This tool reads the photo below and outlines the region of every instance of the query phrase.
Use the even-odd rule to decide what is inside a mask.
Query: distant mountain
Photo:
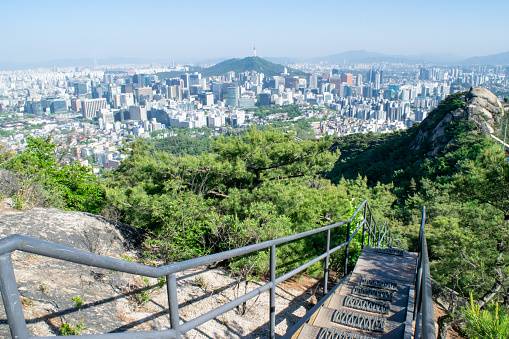
[[[483,65],[509,65],[509,52],[504,52],[502,53],[484,56],[480,56],[472,57],[462,61],[461,63],[465,65],[472,65],[476,64]]]
[[[260,57],[245,57],[247,58],[239,59],[235,58],[226,60],[208,68],[203,69],[202,74],[204,77],[213,76],[219,76],[233,70],[236,74],[247,71],[254,71],[265,74],[265,76],[272,76],[279,75],[284,72],[285,66],[273,63]],[[307,73],[297,70],[288,67],[287,70],[290,75],[301,76],[306,76]]]

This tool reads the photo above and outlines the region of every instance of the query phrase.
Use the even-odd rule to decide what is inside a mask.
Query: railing
[[[433,305],[432,297],[431,280],[426,239],[425,234],[425,217],[426,219],[425,209],[423,206],[422,221],[419,234],[418,249],[418,261],[415,288],[416,293],[414,307],[414,319],[416,322],[414,338],[432,339],[436,339],[435,329]]]
[[[30,338],[24,317],[13,269],[11,258],[11,252],[18,250],[85,265],[127,273],[157,278],[165,276],[167,284],[167,294],[171,329],[156,331],[112,333],[80,336],[84,338],[178,338],[183,334],[257,296],[270,289],[270,338],[275,338],[275,292],[278,284],[303,271],[312,265],[324,259],[324,295],[328,289],[328,275],[330,255],[345,246],[344,274],[348,274],[349,245],[362,227],[362,244],[364,245],[366,232],[368,236],[367,245],[378,246],[392,246],[395,242],[399,247],[403,245],[399,240],[395,240],[386,224],[379,227],[374,219],[367,201],[363,201],[352,216],[347,220],[301,233],[236,249],[159,267],[153,267],[91,253],[21,235],[13,235],[0,239],[0,288],[10,330],[13,338]],[[196,318],[180,324],[177,294],[176,273],[258,251],[270,248],[270,281],[254,290]],[[325,252],[314,259],[279,277],[276,277],[276,246],[307,237],[322,232],[326,232],[326,247]],[[347,224],[346,241],[331,249],[331,230]],[[351,234],[351,223],[359,223]]]

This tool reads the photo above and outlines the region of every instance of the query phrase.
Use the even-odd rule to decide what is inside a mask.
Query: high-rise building
[[[313,89],[317,88],[318,84],[318,79],[317,75],[311,75],[309,81],[309,88],[312,89]]]
[[[88,99],[84,100],[81,102],[82,108],[82,115],[84,119],[92,119],[96,117],[97,116],[97,112],[99,109],[103,109],[107,108],[107,105],[106,98],[99,98],[95,99]]]
[[[74,86],[74,93],[76,96],[85,95],[88,93],[88,87],[87,83],[75,83]]]
[[[353,75],[350,73],[346,73],[341,75],[341,81],[342,83],[346,83],[350,86],[353,86]]]
[[[229,86],[227,89],[227,105],[230,107],[236,107],[239,105],[239,101],[240,95],[239,87],[235,86]]]
[[[133,120],[139,121],[143,121],[147,120],[147,111],[145,107],[137,106],[130,106],[129,109],[130,119]]]

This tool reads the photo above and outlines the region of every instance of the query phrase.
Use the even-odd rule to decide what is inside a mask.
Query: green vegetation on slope
[[[247,71],[255,71],[259,73],[264,73],[266,77],[280,75],[284,72],[285,66],[273,63],[259,57],[247,57],[240,60],[236,58],[223,61],[213,66],[206,68],[193,67],[188,70],[190,71],[169,72],[155,73],[161,79],[176,77],[186,73],[199,72],[201,73],[203,77],[220,76],[232,71],[237,75]],[[307,77],[307,73],[288,67],[287,68],[288,74],[291,76]]]
[[[509,271],[506,263],[509,258],[509,232],[507,218],[509,202],[509,164],[501,147],[489,138],[480,134],[475,127],[466,117],[452,120],[445,127],[443,148],[436,156],[429,155],[436,145],[430,144],[429,139],[420,139],[420,143],[415,147],[419,134],[431,136],[431,132],[445,116],[463,105],[464,92],[448,96],[424,122],[405,131],[386,135],[375,134],[353,135],[343,138],[335,145],[342,151],[342,156],[328,176],[333,182],[340,183],[343,177],[348,179],[365,175],[371,188],[378,182],[395,185],[392,190],[396,199],[391,209],[384,212],[397,232],[405,238],[411,250],[415,250],[418,228],[414,226],[420,222],[422,206],[426,205],[428,241],[433,279],[467,296],[471,291],[476,299],[481,299],[495,290],[509,291]],[[509,303],[509,295],[505,291],[499,297]]]

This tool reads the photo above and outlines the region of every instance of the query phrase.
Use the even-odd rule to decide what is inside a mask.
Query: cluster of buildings
[[[75,147],[74,157],[83,162],[92,160],[105,168],[114,168],[123,157],[118,150],[124,138],[149,137],[158,131],[166,131],[160,136],[172,136],[175,128],[209,128],[224,131],[224,126],[238,127],[248,124],[267,124],[270,119],[289,120],[283,113],[263,118],[256,117],[252,110],[257,106],[300,105],[302,116],[296,119],[316,116],[312,108],[322,108],[319,118],[328,117],[312,124],[316,134],[341,135],[368,131],[387,132],[408,127],[417,121],[422,121],[433,108],[450,93],[468,89],[469,85],[497,86],[497,88],[509,88],[508,69],[501,67],[434,67],[385,64],[355,64],[345,70],[336,66],[297,64],[292,66],[308,72],[306,77],[291,76],[286,70],[279,75],[269,76],[257,71],[237,73],[231,71],[218,76],[204,77],[199,72],[186,72],[187,68],[134,68],[118,71],[79,69],[46,69],[0,72],[0,112],[10,112],[15,115],[31,114],[32,119],[24,119],[23,124],[41,124],[45,127],[32,133],[38,135],[59,134]],[[2,143],[14,149],[22,148],[25,133],[20,132],[1,139]],[[3,123],[0,118],[0,129],[16,131],[21,126],[14,123]],[[169,70],[181,71],[182,75],[163,79],[157,75]]]

